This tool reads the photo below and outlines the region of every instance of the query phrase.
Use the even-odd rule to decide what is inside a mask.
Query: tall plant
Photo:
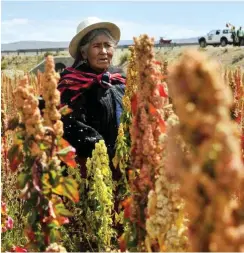
[[[49,245],[49,250],[51,251],[50,245],[55,242],[60,242],[61,239],[59,231],[61,225],[69,222],[68,217],[73,215],[64,207],[62,196],[66,197],[72,201],[79,202],[78,185],[72,177],[65,177],[62,172],[65,168],[60,166],[61,159],[69,166],[76,166],[74,159],[74,150],[62,137],[63,132],[62,123],[60,120],[61,116],[56,107],[58,106],[60,98],[59,92],[57,90],[57,82],[58,78],[55,73],[54,66],[54,61],[52,57],[47,57],[44,78],[44,85],[43,96],[46,103],[46,107],[43,119],[38,106],[38,100],[33,94],[33,89],[29,84],[26,76],[20,82],[14,93],[17,107],[19,111],[19,119],[14,119],[10,122],[11,130],[15,130],[15,138],[14,143],[7,153],[12,171],[19,170],[17,185],[21,192],[20,196],[24,201],[24,211],[28,216],[28,223],[26,224],[25,233],[30,242],[25,246],[32,251],[44,251]]]
[[[170,169],[177,169],[182,183],[181,193],[186,202],[186,211],[189,216],[189,228],[190,250],[195,251],[242,251],[243,247],[244,237],[239,233],[244,222],[241,216],[243,205],[234,200],[234,194],[240,186],[243,190],[244,175],[236,124],[230,118],[230,109],[232,105],[232,95],[229,87],[225,85],[219,73],[217,64],[207,60],[206,56],[196,51],[187,51],[176,65],[172,69],[169,76],[169,90],[173,100],[180,123],[179,129],[183,138],[190,148],[190,152],[186,155],[182,156],[178,152],[178,159],[182,158],[180,166],[174,165]]]

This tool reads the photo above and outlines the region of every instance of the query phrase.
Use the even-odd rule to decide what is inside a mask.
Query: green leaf
[[[16,134],[17,139],[22,140],[26,139],[25,138],[23,134],[24,133],[18,132]]]
[[[26,216],[28,214],[32,207],[32,204],[28,202],[30,201],[25,201],[27,202],[24,202],[23,211],[23,215]]]
[[[35,208],[37,204],[40,200],[39,197],[39,193],[37,191],[33,191],[35,192],[32,192],[30,198],[26,201],[24,203],[24,208],[23,206],[24,214],[25,215],[27,215],[30,211],[31,213],[31,210]]]
[[[27,174],[23,172],[22,172],[18,175],[17,180],[17,187],[21,189],[23,189],[25,186],[28,180],[29,178],[30,180],[30,176]]]
[[[121,160],[119,163],[119,168],[122,169],[123,169],[123,164]]]
[[[58,241],[60,237],[60,233],[56,228],[52,228],[50,231],[50,243],[53,243]]]
[[[47,224],[48,228],[52,229],[55,228],[55,229],[59,227],[56,223],[52,222],[50,222],[49,224],[48,222],[48,226]]]
[[[44,151],[48,149],[49,147],[48,146],[41,142],[40,144],[39,142],[39,146],[40,150],[43,150]]]
[[[28,223],[30,224],[34,224],[36,220],[37,216],[37,212],[36,209],[32,209],[32,210],[29,216],[28,217]]]
[[[42,191],[44,195],[45,193],[45,195],[50,193],[52,188],[52,185],[50,183],[50,174],[48,173],[43,173],[41,180],[42,182]]]
[[[50,177],[50,184],[54,186],[55,185],[57,184],[58,177],[57,176],[57,172],[53,170],[52,169],[49,173]]]
[[[123,155],[123,150],[121,148],[119,151],[119,156],[122,158],[124,154]]]
[[[65,196],[74,202],[78,202],[79,200],[79,196],[78,185],[76,181],[73,178],[69,177],[61,177],[58,186],[54,188],[52,188],[52,192],[57,194],[60,195]]]
[[[71,212],[67,209],[65,207],[63,204],[64,203],[58,203],[60,204],[54,205],[54,207],[56,210],[56,212],[60,215],[67,217],[69,217],[73,216],[73,213]]]
[[[129,248],[133,248],[137,247],[138,243],[137,232],[134,226],[131,229],[131,230],[126,239],[127,243],[127,245]]]

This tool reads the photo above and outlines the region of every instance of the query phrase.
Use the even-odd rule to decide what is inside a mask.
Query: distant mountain
[[[198,43],[198,37],[191,37],[193,38],[179,39],[173,39],[172,42],[175,43],[180,43],[178,44],[185,43]]]
[[[16,42],[1,44],[1,51],[12,51],[29,49],[33,49],[58,48],[68,48],[69,44],[69,42],[65,41],[56,42],[48,41],[18,41],[20,42]],[[129,45],[133,44],[133,41],[131,40],[121,40],[119,43],[119,45]]]
[[[182,44],[187,43],[196,43],[198,42],[198,38],[196,37],[191,37],[193,38],[178,39],[172,39],[172,43]],[[158,44],[159,42],[159,40],[158,40],[154,43]]]
[[[1,51],[12,51],[29,49],[33,49],[48,48],[68,48],[69,42],[60,42],[42,41],[18,41],[20,42],[15,42],[3,44],[1,44]]]
[[[48,49],[55,48],[68,48],[69,44],[69,42],[65,41],[56,42],[48,41],[21,41],[17,42],[7,43],[1,44],[1,51],[12,51],[30,49],[41,49],[50,48]],[[173,39],[172,42],[181,44],[182,43],[193,43],[197,42],[197,38],[190,38],[186,39]],[[133,40],[121,40],[118,45],[131,45],[133,44]],[[158,41],[155,41],[155,43],[158,43]]]
[[[118,45],[131,45],[135,42],[132,40],[123,40],[119,41]]]

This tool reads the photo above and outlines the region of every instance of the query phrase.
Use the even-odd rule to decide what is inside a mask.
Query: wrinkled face
[[[98,72],[101,72],[105,70],[110,66],[112,59],[114,51],[114,47],[111,41],[105,34],[101,34],[101,35],[96,36],[90,43],[88,47],[87,52],[82,52],[83,59],[87,59],[91,68]]]

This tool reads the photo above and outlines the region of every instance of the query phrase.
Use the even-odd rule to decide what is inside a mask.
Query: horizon
[[[41,40],[22,40],[20,41],[15,41],[4,43],[0,43],[3,45],[7,44],[11,44],[23,42],[47,42],[58,43],[62,42],[63,44],[64,42],[67,43],[65,42],[69,43],[69,41],[57,41]],[[191,39],[195,39],[198,37],[193,37],[189,38],[177,38],[172,40],[186,40]],[[123,40],[124,39],[120,40],[120,42],[123,41],[133,41],[133,39],[127,39]],[[156,41],[158,41],[157,39]]]
[[[101,19],[116,23],[121,28],[121,40],[130,40],[142,34],[147,34],[152,37],[157,41],[161,37],[169,38],[173,40],[195,38],[205,34],[211,30],[216,29],[223,29],[227,23],[231,23],[237,27],[242,25],[242,11],[244,8],[244,2],[169,2],[165,1],[159,2],[99,2],[73,1],[68,2],[62,1],[2,1],[1,38],[1,44],[14,43],[26,41],[65,42],[69,42],[76,33],[76,28],[79,22],[89,16],[95,16]],[[88,14],[86,15],[80,15],[81,11]],[[116,15],[121,12],[124,15]]]

